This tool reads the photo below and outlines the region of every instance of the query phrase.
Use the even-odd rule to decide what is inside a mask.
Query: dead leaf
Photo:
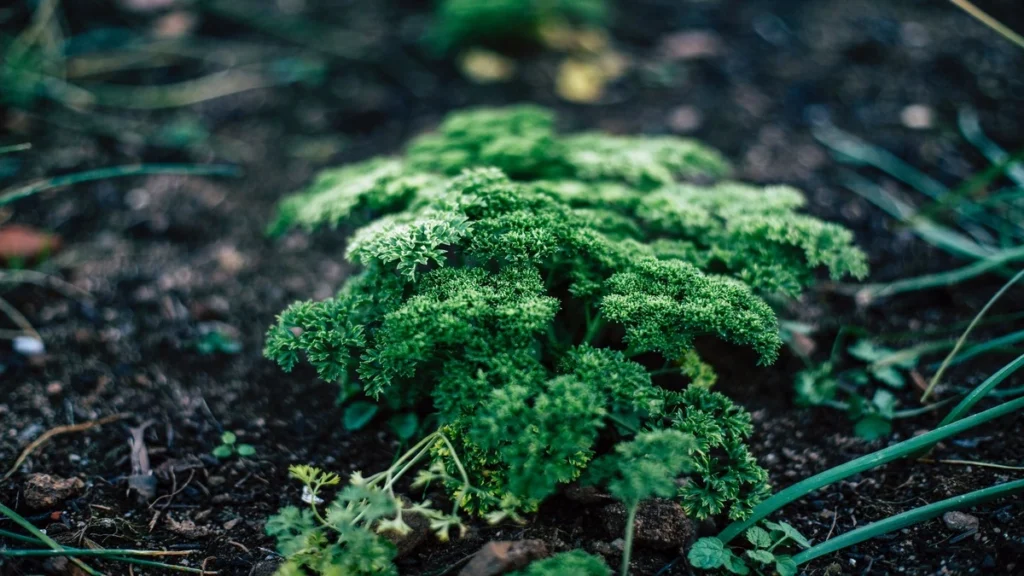
[[[559,67],[556,82],[556,91],[559,96],[567,101],[579,103],[594,103],[600,100],[603,95],[607,79],[600,65],[592,61],[585,61],[568,57]]]
[[[6,262],[17,261],[22,262],[39,260],[51,254],[59,249],[61,245],[61,240],[59,236],[45,233],[30,227],[16,224],[0,227],[0,261]]]

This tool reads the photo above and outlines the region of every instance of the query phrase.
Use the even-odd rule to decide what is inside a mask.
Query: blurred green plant
[[[593,28],[604,28],[608,19],[608,7],[605,0],[491,0],[483,2],[474,0],[439,0],[435,13],[433,26],[428,36],[428,43],[437,51],[442,53],[469,46],[480,45],[492,47],[513,44],[534,44],[540,41],[542,28],[552,25],[575,25]]]
[[[233,456],[248,457],[256,455],[256,450],[251,444],[241,443],[237,443],[237,437],[233,432],[225,431],[220,438],[220,444],[211,451],[212,455],[218,458],[225,459]]]

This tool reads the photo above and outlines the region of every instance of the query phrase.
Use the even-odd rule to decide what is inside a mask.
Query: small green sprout
[[[763,521],[762,526],[755,526],[748,528],[745,534],[749,548],[741,549],[726,546],[720,539],[712,537],[702,538],[695,543],[688,554],[688,559],[692,567],[704,570],[723,570],[729,573],[743,575],[753,573],[761,575],[797,576],[797,564],[791,554],[779,553],[793,548],[806,549],[812,544],[795,528],[784,522]]]
[[[229,458],[236,455],[240,457],[250,457],[256,454],[256,450],[252,445],[244,443],[237,443],[237,437],[235,433],[228,431],[224,431],[220,437],[221,443],[212,450],[213,456],[222,459]]]
[[[394,562],[397,550],[392,541],[383,535],[390,534],[399,539],[413,531],[407,520],[414,515],[425,519],[439,541],[448,541],[452,535],[465,535],[466,527],[459,514],[461,499],[471,496],[487,499],[489,494],[472,484],[447,436],[438,431],[425,437],[397,459],[388,469],[369,476],[354,472],[345,483],[338,475],[307,465],[294,465],[289,470],[290,476],[302,484],[302,500],[308,507],[287,506],[269,519],[266,525],[266,533],[277,540],[277,549],[286,561],[278,570],[278,574],[299,575],[309,572],[325,576],[340,574],[355,576],[398,575]],[[396,493],[396,484],[416,467],[420,468],[412,485],[414,489],[436,484],[458,484],[458,489],[450,512],[437,508],[428,500],[413,504]],[[449,455],[460,472],[452,477],[440,462],[429,461],[432,446],[439,442],[451,447]],[[495,523],[508,518],[518,520],[515,511],[505,510],[491,517]],[[322,511],[327,488],[337,488],[333,501]],[[501,510],[502,503],[489,501],[490,508]]]

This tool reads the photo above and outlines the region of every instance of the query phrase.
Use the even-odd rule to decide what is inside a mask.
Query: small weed
[[[221,443],[211,451],[214,457],[225,459],[233,456],[246,457],[250,457],[256,455],[256,450],[252,445],[243,443],[237,443],[237,437],[233,432],[225,431],[220,438]]]

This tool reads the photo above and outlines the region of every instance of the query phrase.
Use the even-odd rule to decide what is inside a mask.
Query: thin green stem
[[[0,557],[86,557],[139,556],[183,556],[192,554],[192,551],[159,551],[124,549],[79,549],[67,548],[62,550],[45,549],[39,550],[0,550]]]
[[[630,505],[627,514],[623,553],[620,576],[628,576],[629,571],[632,547],[635,529],[635,520],[637,512],[639,506],[639,502],[635,502]]]
[[[242,174],[237,166],[223,165],[158,164],[137,164],[95,169],[47,179],[30,184],[12,188],[0,193],[0,207],[23,198],[51,189],[85,182],[112,178],[143,175],[168,174],[222,176],[238,177]]]
[[[1024,49],[1024,37],[1009,28],[967,0],[949,0],[955,5],[988,27],[1019,47]]]
[[[604,326],[604,321],[602,312],[599,311],[597,315],[592,319],[588,319],[587,329],[583,339],[583,343],[588,344],[593,344],[595,339],[600,335],[601,330]]]
[[[27,150],[31,148],[31,143],[22,143],[20,144],[5,146],[0,147],[0,155],[15,152]]]
[[[1024,341],[1024,330],[1021,330],[977,344],[965,349],[959,354],[949,363],[949,367],[965,362],[974,357],[990,351],[1011,347],[1023,341]],[[931,368],[937,368],[937,364]]]
[[[989,394],[994,388],[1024,365],[1024,353],[1016,359],[1002,368],[979,385],[965,397],[961,401],[939,424],[940,427],[956,421],[969,411],[978,402]]]
[[[929,383],[925,391],[920,398],[921,403],[925,402],[932,392],[953,359],[967,340],[967,338],[980,319],[984,316],[994,303],[998,301],[1007,290],[1021,278],[1024,277],[1024,269],[1022,269],[1003,285],[1003,286],[984,306],[960,337],[955,345]]]
[[[4,515],[51,549],[59,551],[66,551],[67,549],[42,532],[23,517],[12,509],[0,503],[0,514]],[[103,576],[101,573],[76,558],[71,558],[71,561],[84,571],[91,576]]]
[[[38,546],[42,546],[43,545],[39,540],[20,534],[1,529],[0,530],[0,537],[2,537],[13,540]]]
[[[173,571],[197,574],[204,576],[214,576],[219,573],[215,571],[209,571],[198,568],[187,567],[136,558],[122,556],[108,558],[108,560],[124,563],[150,567]]]
[[[904,528],[939,516],[949,511],[961,509],[976,505],[985,501],[1011,495],[1024,490],[1024,480],[1018,480],[961,495],[924,506],[860,527],[847,533],[814,546],[794,556],[793,560],[799,565],[831,553],[857,544],[878,536]]]
[[[939,287],[948,287],[979,276],[992,270],[1000,268],[1006,264],[1019,260],[1024,259],[1024,246],[1002,251],[994,255],[961,268],[949,271],[900,280],[885,284],[871,284],[858,288],[855,293],[855,298],[859,304],[867,304],[881,298],[903,293]]]
[[[941,427],[921,435],[856,459],[801,481],[779,492],[758,505],[747,519],[731,523],[719,534],[719,539],[727,543],[761,520],[790,503],[814,491],[849,477],[919,452],[923,449],[930,447],[942,440],[983,424],[1007,414],[1024,409],[1024,398],[1019,398]]]

